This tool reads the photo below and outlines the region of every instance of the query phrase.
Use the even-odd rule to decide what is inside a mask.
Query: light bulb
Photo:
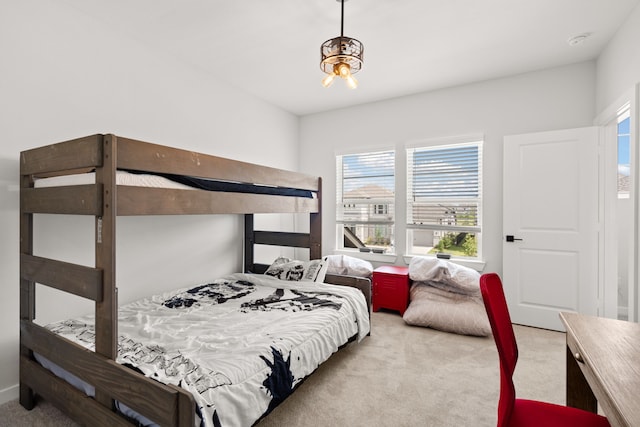
[[[345,79],[351,76],[350,70],[350,66],[348,64],[344,63],[340,63],[337,67],[338,74],[339,74],[341,78]]]
[[[322,85],[326,88],[330,87],[332,84],[336,76],[336,74],[332,72],[332,73],[325,76],[322,80]]]
[[[350,74],[349,75],[349,76],[345,78],[347,84],[350,89],[356,89],[358,85],[358,83],[356,79]]]

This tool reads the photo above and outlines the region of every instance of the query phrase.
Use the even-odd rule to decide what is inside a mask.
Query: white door
[[[596,315],[598,303],[598,127],[591,127],[520,135],[506,136],[504,142],[503,235],[503,283],[513,323],[563,331],[558,315],[559,311],[571,311]]]

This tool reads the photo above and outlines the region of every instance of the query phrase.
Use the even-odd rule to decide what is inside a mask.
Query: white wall
[[[19,234],[18,196],[19,152],[34,147],[96,133],[109,133],[282,168],[296,169],[298,154],[298,118],[176,61],[161,52],[150,50],[56,0],[22,0],[0,4],[0,139],[0,289],[4,303],[0,316],[0,403],[17,397],[18,368]],[[243,225],[238,216],[192,217],[142,217],[118,219],[117,277],[121,301],[188,283],[196,283],[241,269],[242,253],[238,237]],[[36,232],[46,226],[47,238],[35,240],[36,254],[93,265],[93,218],[47,216],[35,219]],[[40,292],[37,305],[38,320],[43,322],[60,317],[62,312],[43,309],[43,296],[75,313],[92,309],[90,305],[78,303],[77,299]]]
[[[608,44],[597,60],[596,101],[597,113],[602,112],[621,96],[640,82],[640,5],[637,5],[626,21]]]
[[[595,110],[595,62],[586,62],[578,64],[405,97],[346,109],[306,116],[301,119],[301,166],[306,172],[323,176],[323,251],[328,254],[335,246],[334,226],[335,212],[335,155],[338,150],[390,146],[402,151],[407,141],[471,134],[484,134],[484,185],[483,256],[486,262],[485,271],[502,272],[502,148],[504,135],[587,126],[591,125]],[[363,87],[356,90],[367,90]]]

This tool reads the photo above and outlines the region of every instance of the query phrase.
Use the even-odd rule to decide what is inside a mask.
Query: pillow
[[[292,260],[285,257],[278,257],[269,267],[264,274],[278,278],[282,280],[297,281],[303,280],[308,281],[323,282],[326,274],[327,268],[326,258],[307,261]]]
[[[430,257],[412,257],[409,267],[409,276],[414,281],[428,282],[431,285],[451,292],[455,292],[467,295],[480,296],[479,282],[480,273],[475,270],[441,259]]]
[[[491,336],[491,327],[481,298],[449,292],[423,284],[413,284],[410,291],[410,303],[403,316],[404,321],[410,325],[428,327],[442,331],[465,335],[482,336]]]
[[[346,255],[330,255],[326,257],[328,265],[327,273],[342,275],[349,275],[367,278],[369,278],[374,270],[372,264],[368,261]]]

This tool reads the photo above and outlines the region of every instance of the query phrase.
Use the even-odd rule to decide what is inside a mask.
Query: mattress
[[[211,191],[233,192],[244,193],[288,196],[310,198],[317,198],[316,192],[292,188],[235,182],[214,180],[180,175],[121,170],[116,170],[116,185],[176,189],[197,189]],[[38,188],[47,187],[95,184],[95,172],[65,175],[37,179],[34,182],[34,186]]]
[[[368,334],[370,325],[366,302],[361,292],[353,288],[306,281],[283,281],[269,276],[237,273],[208,283],[142,299],[119,308],[118,362],[129,366],[158,381],[179,386],[193,393],[202,427],[250,426],[268,414],[281,402],[309,375],[343,345],[352,340],[360,341]],[[94,324],[93,315],[50,324],[48,329],[87,348],[94,349]],[[91,390],[80,384],[89,395]],[[145,426],[148,420],[140,420]]]
[[[179,183],[158,175],[150,174],[136,174],[125,171],[119,170],[116,173],[116,185],[164,188],[187,189],[194,189],[194,187]],[[47,187],[95,184],[95,173],[84,173],[58,176],[46,178],[36,179],[33,185],[38,188]]]

